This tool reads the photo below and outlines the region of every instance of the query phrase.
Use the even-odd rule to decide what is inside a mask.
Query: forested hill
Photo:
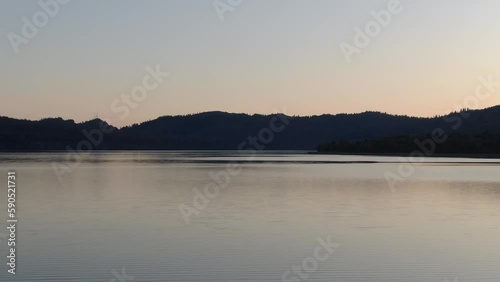
[[[249,136],[258,136],[260,131],[270,127],[270,121],[275,120],[275,126],[281,126],[285,119],[288,123],[281,132],[276,132],[271,142],[262,146],[267,150],[315,150],[319,145],[341,140],[350,141],[372,140],[390,136],[431,133],[435,128],[441,128],[447,132],[460,132],[473,134],[487,132],[500,134],[500,105],[487,109],[467,111],[431,118],[422,118],[393,115],[377,112],[367,112],[356,114],[345,114],[299,117],[264,115],[254,115],[212,112],[180,116],[166,116],[150,121],[119,129],[115,128],[111,133],[104,133],[102,139],[91,149],[100,150],[158,150],[162,149],[189,150],[198,150],[217,149],[236,150],[241,142],[247,141]],[[0,151],[47,150],[65,150],[67,146],[74,148],[83,140],[89,139],[87,132],[100,128],[101,120],[96,120],[80,123],[59,118],[31,121],[0,117]]]

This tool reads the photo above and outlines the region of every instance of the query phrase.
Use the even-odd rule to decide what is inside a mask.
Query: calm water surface
[[[415,166],[414,174],[391,189],[383,174],[389,171],[397,174],[399,158],[393,157],[339,156],[306,155],[300,152],[271,152],[259,154],[253,159],[235,152],[104,152],[91,154],[78,162],[67,162],[65,153],[0,154],[0,176],[6,184],[8,170],[16,170],[18,180],[18,263],[16,276],[8,274],[6,263],[0,264],[0,281],[236,281],[282,281],[284,272],[302,264],[305,258],[313,257],[318,238],[329,238],[340,245],[326,260],[318,262],[314,271],[304,272],[302,277],[292,274],[285,277],[291,281],[386,282],[461,281],[500,281],[500,171],[499,160],[459,159],[429,159]],[[214,182],[213,175],[224,175],[230,162],[239,162],[240,172],[229,178],[229,184],[190,217],[190,224],[186,224],[178,205],[193,206],[194,187],[202,191],[204,186]],[[6,185],[1,185],[0,215],[6,227]],[[53,168],[54,164],[60,168],[64,165],[76,166],[59,178]],[[1,254],[6,262],[7,245],[4,237],[0,237]],[[127,276],[120,276],[124,269]]]

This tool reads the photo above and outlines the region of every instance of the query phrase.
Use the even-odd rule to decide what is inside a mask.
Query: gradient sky
[[[15,54],[7,37],[10,31],[21,35],[22,17],[31,18],[40,8],[36,1],[20,1],[0,0],[0,96],[0,115],[32,119],[61,116],[79,121],[91,119],[97,113],[119,127],[164,115],[192,113],[215,110],[252,113],[270,113],[286,109],[287,114],[306,115],[353,112],[372,110],[420,116],[428,116],[445,113],[474,93],[478,76],[492,74],[500,80],[500,0],[471,1],[443,0],[400,0],[404,11],[394,16],[390,24],[349,64],[338,47],[341,42],[353,43],[355,26],[362,28],[372,17],[369,11],[385,9],[389,1],[279,0],[268,1],[246,0],[220,20],[210,0],[184,1],[74,0],[61,8],[58,14]],[[141,84],[148,65],[159,65],[171,75],[122,121],[111,110],[111,103],[122,94],[129,94],[132,88]],[[490,98],[481,102],[479,108],[500,104],[500,90]]]

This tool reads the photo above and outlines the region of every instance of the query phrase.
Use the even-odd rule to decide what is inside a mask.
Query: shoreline
[[[370,153],[348,152],[333,152],[323,151],[301,150],[260,150],[256,153],[295,153],[301,155],[327,155],[350,156],[362,156],[393,157],[408,157],[411,153]],[[195,149],[187,150],[177,149],[173,150],[149,149],[120,149],[116,150],[92,150],[91,153],[103,152],[101,153],[136,152],[237,152],[237,150],[217,150],[201,149],[197,150]],[[425,156],[425,158],[460,158],[483,159],[500,159],[500,154],[480,154],[459,153],[455,154],[433,154],[429,156]],[[67,150],[0,150],[0,153],[61,153],[68,152]]]
[[[412,153],[368,153],[334,152],[323,152],[317,151],[315,152],[309,152],[306,154],[317,155],[330,155],[353,156],[371,156],[392,157],[407,157]],[[433,154],[429,156],[425,156],[424,158],[463,158],[484,159],[500,159],[500,154],[476,154],[466,153],[448,154],[444,154]]]
[[[300,155],[328,155],[351,156],[369,156],[392,157],[408,157],[411,153],[367,153],[345,152],[310,151],[306,150],[260,150],[256,153],[288,153]],[[120,149],[118,150],[92,150],[91,153],[96,153],[100,152],[104,153],[133,152],[237,152],[237,150],[221,150],[213,149],[215,150],[203,149],[188,150],[176,149],[169,150],[155,149]],[[468,153],[446,154],[433,154],[429,156],[425,156],[424,158],[460,158],[483,159],[500,159],[500,154],[472,154]],[[69,152],[66,150],[0,150],[0,154],[11,153],[60,153]]]

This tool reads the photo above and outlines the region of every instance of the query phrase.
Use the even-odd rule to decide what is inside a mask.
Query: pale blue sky
[[[288,114],[306,115],[377,110],[391,113],[427,116],[444,113],[475,91],[478,76],[492,74],[500,79],[500,28],[500,1],[414,0],[401,0],[403,11],[393,17],[391,22],[348,64],[339,48],[341,42],[353,43],[355,26],[362,28],[372,17],[369,11],[385,9],[389,1],[279,0],[245,0],[231,12],[224,13],[224,21],[220,21],[211,1],[173,1],[75,0],[61,7],[59,12],[26,44],[19,47],[20,52],[15,54],[7,36],[10,31],[20,35],[24,17],[30,19],[40,8],[37,1],[14,1],[0,0],[0,94],[2,98],[0,115],[33,119],[58,116],[79,121],[91,119],[95,113],[110,119],[119,127],[169,114],[182,114],[215,110],[252,113],[268,113],[286,108]],[[171,75],[121,121],[111,109],[112,102],[141,83],[147,66],[159,65]],[[479,108],[500,104],[500,89],[492,97],[480,103]]]

